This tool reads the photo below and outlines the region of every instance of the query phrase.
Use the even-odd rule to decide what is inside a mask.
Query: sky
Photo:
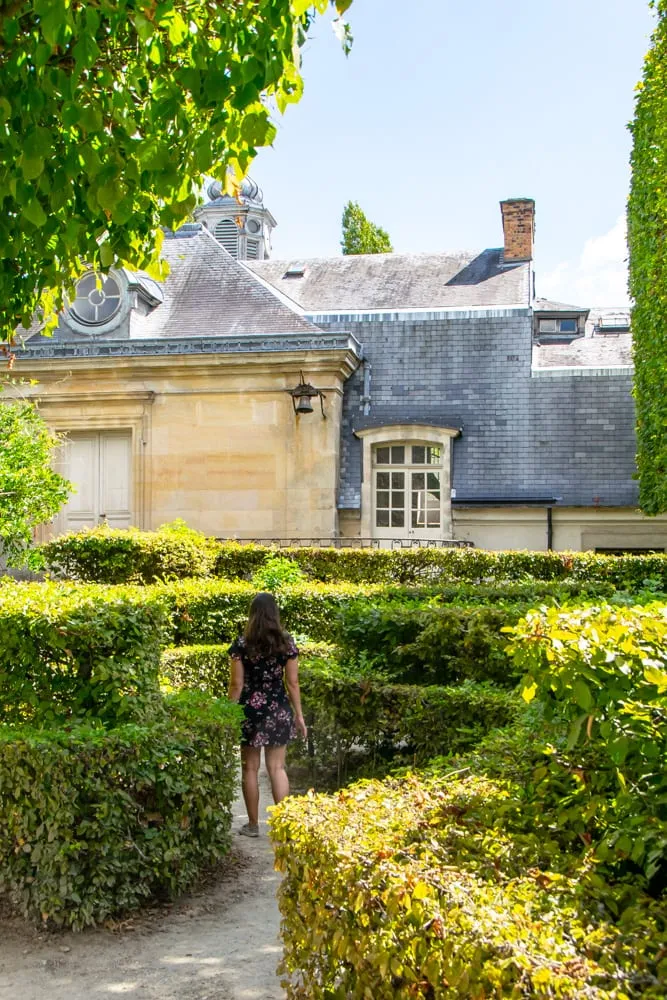
[[[276,119],[278,134],[272,147],[260,152],[251,170],[277,223],[271,256],[282,260],[339,254],[341,214],[347,200],[358,201],[370,219],[388,230],[396,252],[476,250],[503,244],[499,201],[511,197],[533,197],[536,202],[536,295],[585,306],[627,303],[624,215],[629,185],[630,132],[634,97],[654,20],[645,0],[395,0],[355,0],[347,15],[355,39],[351,54],[346,58],[327,18],[314,24],[303,54],[304,97]]]

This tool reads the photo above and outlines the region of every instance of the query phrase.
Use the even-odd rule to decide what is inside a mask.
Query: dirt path
[[[279,877],[273,869],[273,857],[264,822],[261,837],[255,841],[235,835],[232,854],[207,885],[170,906],[146,911],[114,930],[98,929],[78,933],[43,934],[14,919],[0,920],[0,1000],[111,1000],[117,996],[133,1000],[283,1000],[284,995],[275,972],[281,951],[278,935],[279,917],[275,896]],[[235,805],[233,827],[236,831],[246,818],[240,801]],[[262,774],[262,803],[270,802],[266,779]]]

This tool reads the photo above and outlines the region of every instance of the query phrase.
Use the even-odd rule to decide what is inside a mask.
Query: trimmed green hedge
[[[44,584],[8,584],[0,587],[0,723],[50,725],[80,717],[100,719],[106,724],[150,718],[161,709],[158,678],[160,652],[167,634],[165,604],[158,594],[130,588]]]
[[[303,709],[309,729],[308,744],[296,742],[290,746],[290,762],[307,767],[311,780],[344,782],[352,771],[383,772],[401,762],[423,763],[438,755],[462,751],[476,744],[494,728],[507,725],[515,719],[521,703],[513,694],[488,684],[466,683],[452,687],[390,684],[383,677],[357,671],[338,664],[333,650],[321,644],[305,644],[300,649],[300,683]],[[170,687],[199,689],[221,697],[225,695],[229,679],[227,645],[196,645],[165,650],[162,662],[162,678]]]
[[[613,557],[584,552],[485,551],[472,548],[458,549],[421,548],[405,550],[295,547],[285,548],[210,540],[177,522],[156,532],[120,531],[104,528],[63,536],[41,547],[48,567],[54,572],[78,579],[104,583],[151,582],[162,579],[212,575],[227,579],[248,580],[274,556],[295,561],[312,580],[327,583],[362,583],[419,585],[457,581],[472,583],[566,580],[610,583],[616,587],[637,589],[649,578],[667,592],[667,555]]]
[[[429,779],[411,776],[404,779],[356,784],[334,796],[314,795],[287,799],[272,812],[271,827],[278,868],[284,875],[279,892],[284,953],[281,969],[288,1000],[446,1000],[478,998],[588,998],[592,1000],[663,1000],[667,986],[667,957],[664,946],[667,908],[627,887],[619,892],[599,878],[591,868],[550,840],[546,829],[534,829],[533,817],[524,815],[521,789],[509,783],[470,776]],[[614,922],[622,898],[622,916]]]
[[[235,790],[240,719],[238,706],[211,700],[197,693],[168,698],[166,719],[148,726],[128,725],[109,730],[84,725],[65,730],[0,729],[0,886],[20,914],[50,925],[80,928],[130,909],[157,893],[173,895],[191,884],[204,867],[216,861],[229,849],[231,808]]]
[[[242,630],[247,618],[249,604],[257,591],[251,584],[239,581],[206,580],[202,581],[183,581],[155,588],[154,592],[164,598],[170,610],[173,624],[173,645],[213,644],[233,640]],[[350,584],[319,584],[309,583],[284,587],[277,596],[283,623],[290,632],[297,635],[306,635],[313,640],[336,641],[340,612],[360,596],[360,588]],[[387,588],[369,585],[361,590],[363,596],[371,599],[383,593]]]
[[[144,532],[137,529],[113,529],[105,526],[64,534],[40,546],[47,568],[57,576],[79,581],[112,584],[136,583],[147,584],[162,580],[210,576],[214,570],[218,546],[216,542],[189,528],[182,522],[177,521],[163,526],[157,532]]]

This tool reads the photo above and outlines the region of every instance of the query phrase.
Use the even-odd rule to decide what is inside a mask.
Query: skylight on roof
[[[289,265],[282,278],[299,278],[304,276],[306,268],[304,263],[296,262]]]
[[[600,331],[619,332],[628,331],[630,328],[630,317],[628,313],[619,313],[599,317],[598,328]]]

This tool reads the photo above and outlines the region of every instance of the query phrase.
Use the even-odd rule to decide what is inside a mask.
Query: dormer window
[[[538,330],[540,334],[555,335],[563,335],[576,336],[578,332],[578,323],[576,318],[539,318]]]

